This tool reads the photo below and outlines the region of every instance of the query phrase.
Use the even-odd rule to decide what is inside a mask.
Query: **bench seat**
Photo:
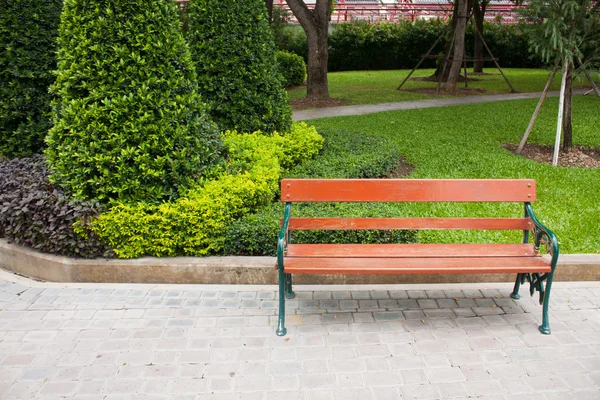
[[[445,274],[524,273],[543,273],[551,271],[551,260],[535,254],[533,245],[505,244],[480,245],[466,244],[441,245],[436,244],[289,244],[284,269],[284,273],[307,274]]]

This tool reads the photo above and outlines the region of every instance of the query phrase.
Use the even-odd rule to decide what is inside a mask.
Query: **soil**
[[[345,101],[340,99],[330,98],[323,100],[310,100],[306,98],[298,99],[290,101],[292,110],[298,110],[320,108],[341,106],[345,105]]]
[[[396,169],[390,174],[389,178],[394,179],[407,177],[414,169],[414,166],[410,164],[402,157],[400,157],[399,162]]]
[[[418,77],[412,78],[410,79],[414,81],[427,82],[439,82],[439,78],[434,76],[429,76],[427,77]],[[480,79],[468,77],[468,82],[482,81]],[[464,84],[465,79],[463,75],[459,75],[458,82],[463,82]],[[468,74],[469,77],[472,74]],[[483,75],[481,74],[476,74],[479,75]],[[444,82],[441,83],[444,84]]]
[[[486,90],[481,88],[471,88],[457,87],[456,91],[453,95],[458,97],[469,96],[474,96],[486,94]],[[437,88],[422,88],[402,89],[402,91],[417,93],[425,94],[430,96],[435,97]],[[440,88],[439,95],[451,95],[444,90],[442,85]]]
[[[560,150],[558,160],[558,165],[562,167],[587,168],[600,168],[600,149],[591,148],[587,148],[579,146],[574,146],[570,152],[566,153]],[[520,156],[525,157],[534,161],[551,165],[553,154],[553,147],[534,144],[526,144]],[[514,153],[518,145],[509,144],[505,144],[504,148]]]

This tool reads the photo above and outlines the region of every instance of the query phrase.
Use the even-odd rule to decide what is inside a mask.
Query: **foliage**
[[[339,130],[330,128],[321,132],[325,140],[322,153],[319,157],[305,162],[290,170],[285,176],[292,178],[379,178],[387,176],[397,167],[399,160],[399,147],[394,141],[387,138],[383,138],[364,133],[351,130]]]
[[[222,146],[219,134],[206,115],[196,84],[196,78],[189,51],[181,34],[175,5],[171,1],[153,0],[98,0],[93,7],[85,0],[66,0],[60,28],[57,81],[51,88],[58,98],[54,106],[54,127],[49,131],[47,156],[52,172],[51,179],[79,198],[87,199],[154,202],[174,198],[218,162]]]
[[[368,70],[412,69],[440,35],[446,23],[438,20],[418,20],[414,22],[404,21],[393,23],[380,23],[356,22],[337,24],[329,37],[329,71]],[[497,24],[485,23],[484,37],[493,54],[498,58],[502,67],[538,67],[543,64],[538,57],[531,57],[528,46],[527,35],[522,25]],[[280,34],[278,42],[279,49],[292,52],[306,58],[306,36],[297,33],[294,26]],[[466,40],[467,53],[473,50],[475,32],[473,28],[467,31]],[[435,68],[437,60],[433,59],[425,59],[421,68]],[[433,56],[443,51],[445,42],[443,38],[432,51]]]
[[[600,48],[590,49],[590,54],[584,54],[583,50],[588,42],[598,42],[600,35],[600,12],[594,11],[593,6],[597,0],[530,0],[522,11],[522,15],[530,32],[530,37],[529,41],[531,50],[548,62],[553,62],[558,55],[572,65],[578,59],[583,60],[587,58],[597,60],[600,56]]]
[[[280,229],[280,220],[284,214],[284,206],[280,203],[273,203],[254,214],[247,215],[233,223],[227,232],[225,244],[225,253],[229,255],[258,256],[275,256],[277,251],[277,235]],[[394,231],[374,230],[352,231],[340,230],[338,231],[296,231],[291,234],[294,243],[410,243],[415,241],[415,231]],[[299,203],[293,205],[292,210],[294,216],[301,217],[378,217],[388,216],[385,205],[378,204],[370,206],[351,204],[339,204],[317,203],[313,204]]]
[[[277,51],[276,54],[279,71],[283,78],[283,86],[288,87],[301,85],[304,83],[306,76],[306,65],[303,58],[295,54],[284,51]]]
[[[103,209],[95,202],[72,199],[61,190],[49,183],[46,162],[42,156],[37,155],[27,158],[8,160],[0,158],[0,237],[5,238],[14,243],[30,247],[43,252],[75,257],[93,258],[111,256],[112,252],[89,228],[90,219],[97,216]]]
[[[281,77],[278,72],[272,33],[268,24],[264,0],[248,0],[244,1],[226,0],[216,2],[209,0],[192,0],[189,6],[188,38],[197,67],[200,91],[210,106],[210,114],[221,130],[236,130],[240,132],[250,132],[261,131],[267,134],[289,131],[291,124],[291,109],[287,101],[287,96],[281,85]]]
[[[15,0],[0,0],[0,75],[0,154],[9,157],[24,157],[41,151],[44,147],[44,139],[50,126],[50,96],[47,89],[54,80],[52,73],[56,65],[55,53],[62,0],[41,0],[37,1]]]
[[[227,229],[235,219],[271,202],[275,194],[282,169],[281,164],[290,165],[314,156],[318,151],[323,140],[314,129],[303,123],[293,125],[292,133],[282,136],[276,134],[267,137],[260,132],[249,134],[239,134],[235,132],[226,132],[224,141],[228,149],[230,160],[220,173],[217,179],[204,181],[189,190],[185,196],[171,202],[154,205],[143,202],[135,204],[119,204],[93,221],[92,225],[95,232],[115,249],[115,253],[122,258],[131,258],[145,255],[162,256],[189,255],[200,256],[222,253]]]
[[[327,130],[322,133],[326,140],[323,149],[323,154],[317,158],[306,161],[283,175],[287,177],[312,178],[378,178],[389,176],[397,167],[399,159],[399,147],[394,141],[384,137],[376,137],[372,135],[345,130]],[[225,253],[232,255],[274,255],[276,251],[276,240],[280,219],[283,215],[283,204],[275,203],[263,208],[256,213],[245,215],[230,226],[225,237]],[[293,232],[294,242],[309,243],[389,243],[408,242],[413,240],[414,232],[408,231],[309,231],[307,232]],[[300,203],[293,206],[294,216],[312,217],[337,216],[343,217],[357,216],[385,216],[388,206],[380,204],[322,204]]]

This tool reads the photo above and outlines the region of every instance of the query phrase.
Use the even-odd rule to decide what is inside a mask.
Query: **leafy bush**
[[[291,109],[287,101],[287,95],[281,84],[281,77],[278,72],[272,33],[268,23],[264,0],[225,0],[216,2],[211,0],[192,0],[189,6],[188,21],[188,38],[197,67],[200,91],[211,107],[210,112],[212,117],[222,130],[235,130],[239,132],[250,132],[261,131],[270,135],[273,131],[283,132],[289,131],[291,124]]]
[[[305,162],[286,173],[286,177],[301,178],[379,178],[388,176],[398,165],[400,152],[397,143],[387,138],[383,138],[360,132],[354,132],[343,130],[329,130],[321,133],[325,140],[323,147],[323,153],[320,157]]]
[[[371,23],[359,21],[335,25],[329,37],[329,71],[411,69],[416,65],[442,32],[446,23],[439,20],[418,20],[414,22],[404,21],[393,23]],[[539,67],[543,64],[540,59],[531,55],[528,48],[527,35],[521,25],[497,24],[485,23],[484,37],[494,56],[498,58],[501,66],[508,67]],[[277,41],[279,49],[298,54],[306,60],[306,36],[296,31],[296,26],[279,33]],[[472,28],[467,30],[466,39],[467,54],[472,54],[475,32]],[[441,39],[432,52],[433,56],[442,52],[445,44],[445,39]],[[437,59],[425,59],[421,68],[432,68],[436,66]],[[489,66],[493,65],[490,61]]]
[[[0,158],[0,236],[20,245],[28,246],[40,251],[74,257],[108,257],[114,253],[89,229],[90,219],[97,216],[103,209],[95,202],[74,200],[49,182],[47,166],[43,157],[38,155],[27,158],[8,160]]]
[[[52,181],[62,186],[79,198],[87,199],[155,202],[174,198],[218,162],[223,145],[217,130],[207,117],[196,84],[196,78],[189,51],[181,33],[175,4],[171,1],[153,0],[96,0],[93,7],[85,0],[66,0],[60,27],[57,80],[51,89],[59,97],[54,107],[54,127],[49,131],[47,157],[51,167]]]
[[[306,161],[283,175],[287,177],[314,178],[378,178],[389,176],[397,167],[399,160],[399,146],[388,138],[373,136],[361,133],[331,130],[322,133],[326,140],[323,149],[323,154],[316,159]],[[283,213],[283,203],[273,203],[254,214],[246,215],[231,224],[225,236],[225,253],[231,255],[276,255],[276,239]],[[414,241],[415,233],[411,231],[302,231],[293,233],[293,241],[299,243],[401,243]],[[293,215],[305,217],[371,217],[392,215],[387,205],[378,203],[372,204],[341,203],[336,204],[320,203],[300,203],[293,206]]]
[[[44,139],[50,127],[50,96],[47,89],[54,80],[52,72],[56,67],[55,51],[62,4],[62,0],[31,1],[27,0],[0,0],[0,75],[0,154],[10,158],[28,156],[40,152],[44,147]]]
[[[302,57],[292,53],[284,51],[277,51],[276,55],[280,73],[283,77],[283,83],[284,87],[288,87],[302,85],[306,77],[306,65]]]
[[[189,190],[186,195],[173,202],[166,202],[160,205],[153,205],[142,202],[135,204],[118,204],[93,222],[93,230],[115,249],[115,253],[122,258],[138,257],[143,255],[164,256],[187,255],[201,256],[222,253],[227,229],[235,219],[252,212],[273,201],[282,169],[280,165],[292,165],[316,154],[323,139],[316,133],[315,129],[302,123],[295,124],[291,134],[266,136],[259,132],[252,134],[239,134],[235,132],[226,132],[224,141],[228,149],[230,160],[215,180],[205,180]]]

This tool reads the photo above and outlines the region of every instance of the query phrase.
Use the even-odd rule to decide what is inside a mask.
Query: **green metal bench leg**
[[[286,282],[287,280],[283,268],[279,268],[278,272],[279,278],[279,305],[278,326],[276,332],[277,336],[283,336],[288,332],[284,325],[285,323],[285,308]]]
[[[512,299],[519,300],[520,298],[519,291],[521,283],[522,277],[522,275],[521,274],[517,274],[516,280],[513,291],[510,296]]]
[[[292,289],[292,275],[290,274],[285,274],[285,284],[286,282],[285,289],[285,295],[287,299],[292,299],[296,296]]]
[[[551,330],[549,325],[549,321],[548,312],[550,295],[552,283],[553,278],[554,270],[548,275],[546,282],[546,286],[544,295],[543,306],[542,324],[539,327],[540,332],[547,335],[551,334]]]

